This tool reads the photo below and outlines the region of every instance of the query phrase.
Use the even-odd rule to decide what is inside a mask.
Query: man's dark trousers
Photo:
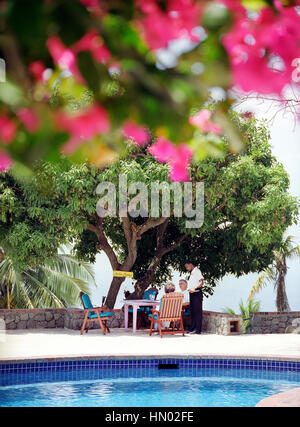
[[[197,333],[201,333],[202,329],[202,313],[203,297],[202,290],[200,290],[200,291],[192,293],[190,293],[190,301],[191,319],[191,323],[190,330],[193,331],[195,330]]]

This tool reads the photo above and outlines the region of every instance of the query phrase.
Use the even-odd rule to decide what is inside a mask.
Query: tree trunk
[[[282,271],[281,273],[280,271],[277,283],[277,292],[276,301],[277,311],[280,312],[285,312],[290,311],[290,307],[288,301],[285,284],[285,275]]]
[[[113,309],[120,289],[122,283],[124,282],[125,278],[123,277],[114,277],[111,283],[106,300],[106,306],[111,309]],[[117,269],[121,271],[130,271],[132,268],[135,262],[136,258],[136,251],[134,250],[130,253],[129,253],[125,261],[122,265],[119,265]]]
[[[144,276],[136,282],[134,292],[130,294],[129,299],[139,299],[143,298],[143,295],[146,290],[151,284],[154,278],[156,270],[160,263],[163,254],[162,254],[154,256]]]
[[[153,266],[151,270],[149,268],[143,278],[140,279],[136,282],[134,291],[130,295],[127,299],[142,299],[144,294],[144,293],[151,284],[153,281],[156,269],[157,268],[159,263],[155,266]]]
[[[114,277],[111,283],[107,296],[105,305],[110,309],[113,309],[120,289],[121,285],[125,279],[126,278],[120,277]]]

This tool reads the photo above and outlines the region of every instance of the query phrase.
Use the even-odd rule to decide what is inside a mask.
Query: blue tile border
[[[221,368],[236,369],[243,369],[277,371],[281,371],[300,372],[300,361],[290,361],[266,359],[239,358],[179,358],[161,358],[145,359],[129,358],[123,359],[111,358],[89,358],[87,359],[59,360],[42,360],[14,362],[0,362],[0,374],[15,373],[21,372],[25,373],[34,372],[82,370],[87,369],[103,369],[138,368],[153,368],[158,369],[159,363],[168,364],[178,364],[178,368],[217,369]]]
[[[121,359],[115,360],[88,359],[61,361],[42,361],[18,363],[0,363],[0,390],[4,387],[17,387],[23,385],[31,385],[40,383],[75,382],[84,381],[136,379],[153,379],[157,377],[215,377],[219,376],[223,377],[265,379],[275,381],[292,381],[300,384],[300,362],[242,359],[244,360],[228,359],[173,359]],[[159,363],[170,364],[178,363],[179,368],[174,370],[164,369],[158,369]]]

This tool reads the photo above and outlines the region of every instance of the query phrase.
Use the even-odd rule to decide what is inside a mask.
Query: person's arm
[[[196,288],[197,289],[201,289],[201,288],[204,284],[204,279],[202,279],[204,278],[200,279],[199,284]]]

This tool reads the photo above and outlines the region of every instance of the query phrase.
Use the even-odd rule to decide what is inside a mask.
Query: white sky
[[[271,138],[273,153],[283,164],[290,176],[291,185],[290,190],[291,194],[300,197],[300,125],[295,124],[294,116],[288,114],[278,113],[270,124]],[[222,311],[224,307],[230,307],[238,312],[238,305],[241,299],[246,302],[250,290],[254,282],[258,276],[257,274],[249,274],[238,279],[233,276],[227,276],[219,283],[215,289],[214,295],[204,300],[204,309],[218,311]],[[97,255],[97,260],[95,266],[95,272],[97,287],[92,294],[92,298],[95,304],[100,304],[102,296],[106,295],[112,278],[112,271],[108,260],[105,254]],[[300,258],[288,261],[289,268],[286,281],[288,298],[292,310],[300,310]],[[272,284],[264,289],[255,298],[261,302],[261,311],[275,311],[275,296]],[[264,118],[271,119],[274,115],[274,109],[270,108],[269,102],[260,103],[252,100],[248,102],[249,109],[246,104],[242,108],[248,109],[254,112],[257,118]],[[131,279],[126,279],[121,288],[115,308],[120,308],[124,293],[124,289],[128,290],[132,290],[132,283]],[[290,228],[287,233],[294,236],[297,244],[300,244],[300,224]],[[178,287],[179,274],[174,272],[173,281]]]

